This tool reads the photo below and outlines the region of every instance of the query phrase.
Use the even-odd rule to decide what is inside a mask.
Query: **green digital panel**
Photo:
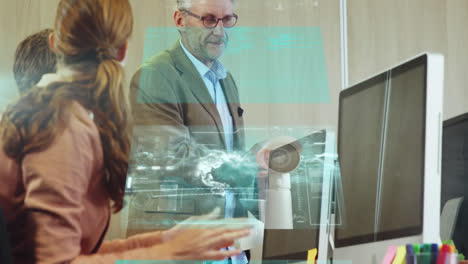
[[[236,27],[227,30],[231,31],[226,51],[220,60],[226,68],[232,74],[239,90],[241,104],[258,103],[269,103],[273,104],[282,103],[330,103],[330,96],[322,36],[320,27]],[[181,36],[175,27],[152,27],[147,29],[145,37],[144,56],[144,61],[159,53],[172,47]]]

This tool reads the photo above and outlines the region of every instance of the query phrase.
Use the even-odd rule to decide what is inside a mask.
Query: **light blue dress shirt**
[[[180,40],[180,45],[187,56],[193,64],[199,73],[207,88],[209,93],[215,104],[221,119],[224,131],[225,141],[227,150],[232,152],[233,146],[233,124],[232,117],[230,113],[224,93],[219,80],[226,78],[227,74],[226,70],[219,60],[215,60],[212,65],[211,69],[204,64],[190,53],[184,46]]]
[[[189,52],[180,41],[180,45],[187,56],[193,64],[199,73],[207,88],[210,95],[214,102],[222,120],[226,143],[226,149],[230,152],[233,148],[233,126],[232,117],[230,113],[224,93],[220,84],[219,80],[226,78],[227,74],[226,70],[219,60],[214,61],[211,69],[209,68]],[[228,190],[225,193],[226,202],[225,207],[225,218],[233,218],[235,208],[236,207],[235,194]],[[240,255],[232,257],[231,260],[233,264],[243,264],[248,263],[245,253],[243,251]],[[214,264],[227,263],[224,261],[216,261],[210,263]]]

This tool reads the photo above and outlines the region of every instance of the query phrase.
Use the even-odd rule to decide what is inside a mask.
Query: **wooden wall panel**
[[[14,84],[12,70],[12,65],[14,49],[16,42],[16,21],[15,17],[16,9],[16,5],[15,1],[1,0],[0,13],[0,47],[2,47],[0,50],[0,113],[10,99],[16,97],[16,88],[14,88]]]
[[[349,83],[352,84],[394,65],[402,60],[406,59],[424,51],[440,52],[445,54],[447,49],[447,41],[445,35],[445,2],[438,0],[414,0],[410,1],[402,0],[389,1],[383,0],[354,0],[348,2],[347,16],[348,20],[348,45],[349,67]]]
[[[448,48],[446,56],[447,63],[446,63],[444,103],[444,117],[449,118],[468,112],[468,29],[468,1],[462,0],[446,0],[446,17],[447,21],[446,26],[447,39],[448,43]]]
[[[349,83],[353,84],[376,73],[392,66],[399,62],[424,51],[442,53],[445,57],[444,119],[468,112],[468,94],[466,86],[468,77],[466,73],[468,57],[468,52],[466,48],[468,41],[468,34],[465,29],[468,24],[468,2],[461,0],[397,0],[393,1],[381,0],[354,0],[348,2],[347,12],[348,24]]]

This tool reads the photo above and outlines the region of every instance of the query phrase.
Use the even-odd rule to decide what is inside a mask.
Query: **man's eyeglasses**
[[[213,15],[201,16],[199,16],[189,11],[184,9],[180,9],[180,11],[185,13],[196,18],[197,18],[202,21],[204,26],[207,28],[214,28],[218,25],[219,21],[222,21],[224,27],[229,28],[234,27],[237,22],[238,17],[236,14],[230,15],[228,15],[222,18],[218,18]]]

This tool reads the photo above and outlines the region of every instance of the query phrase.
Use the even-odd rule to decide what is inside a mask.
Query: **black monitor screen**
[[[424,166],[426,75],[427,56],[422,56],[398,67],[367,80],[341,92],[340,97],[338,148],[344,199],[344,225],[336,227],[335,243],[337,247],[346,246],[420,234],[422,230]]]
[[[441,206],[441,210],[446,202],[451,199],[462,197],[464,198],[458,217],[453,234],[453,239],[458,250],[466,256],[468,255],[468,174],[468,113],[444,121],[443,128],[442,159]]]

